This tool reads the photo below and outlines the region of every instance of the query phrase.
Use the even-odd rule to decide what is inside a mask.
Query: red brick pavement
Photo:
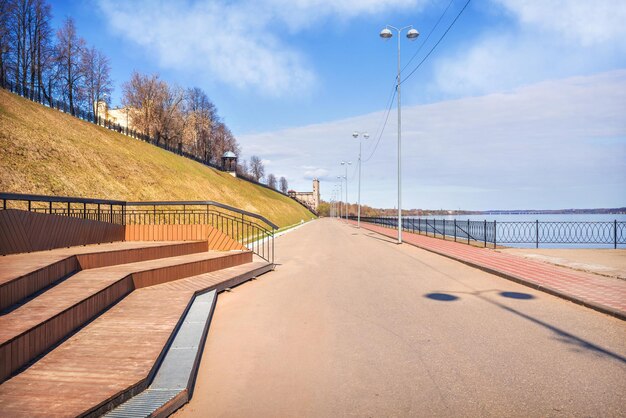
[[[594,309],[626,320],[626,281],[573,270],[508,254],[497,252],[492,249],[475,247],[470,245],[425,236],[403,231],[403,242],[442,255],[520,283],[553,294]],[[397,237],[397,230],[361,222],[361,227],[393,238]],[[353,220],[348,223],[357,224]]]

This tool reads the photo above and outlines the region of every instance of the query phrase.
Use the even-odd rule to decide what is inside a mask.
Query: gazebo
[[[236,177],[237,163],[237,156],[231,151],[226,151],[222,157],[222,169],[227,172]]]

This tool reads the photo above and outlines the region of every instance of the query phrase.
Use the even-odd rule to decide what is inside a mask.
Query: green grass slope
[[[0,89],[0,191],[7,192],[114,199],[134,201],[159,200],[213,200],[263,215],[281,227],[313,218],[313,214],[293,200],[269,189],[263,188],[150,145],[29,101]]]

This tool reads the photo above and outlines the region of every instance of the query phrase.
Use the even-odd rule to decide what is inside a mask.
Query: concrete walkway
[[[399,246],[381,235],[329,219],[321,219],[276,240],[277,270],[220,295],[206,344],[193,398],[176,417],[377,416],[624,416],[626,385],[626,322],[409,245]]]
[[[626,281],[622,280],[579,271],[492,250],[425,236],[413,233],[403,232],[403,241],[410,244],[454,259],[535,288],[540,289],[602,312],[610,314],[626,320]],[[395,239],[397,235],[397,230],[376,225],[361,223],[361,227]],[[351,225],[356,225],[356,221],[348,221]]]

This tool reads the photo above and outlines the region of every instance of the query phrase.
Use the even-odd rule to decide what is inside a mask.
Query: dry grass
[[[306,208],[279,193],[260,187],[142,142],[80,120],[58,111],[49,109],[0,89],[0,191],[9,192],[130,200],[213,200],[263,215],[281,227],[314,217]]]

